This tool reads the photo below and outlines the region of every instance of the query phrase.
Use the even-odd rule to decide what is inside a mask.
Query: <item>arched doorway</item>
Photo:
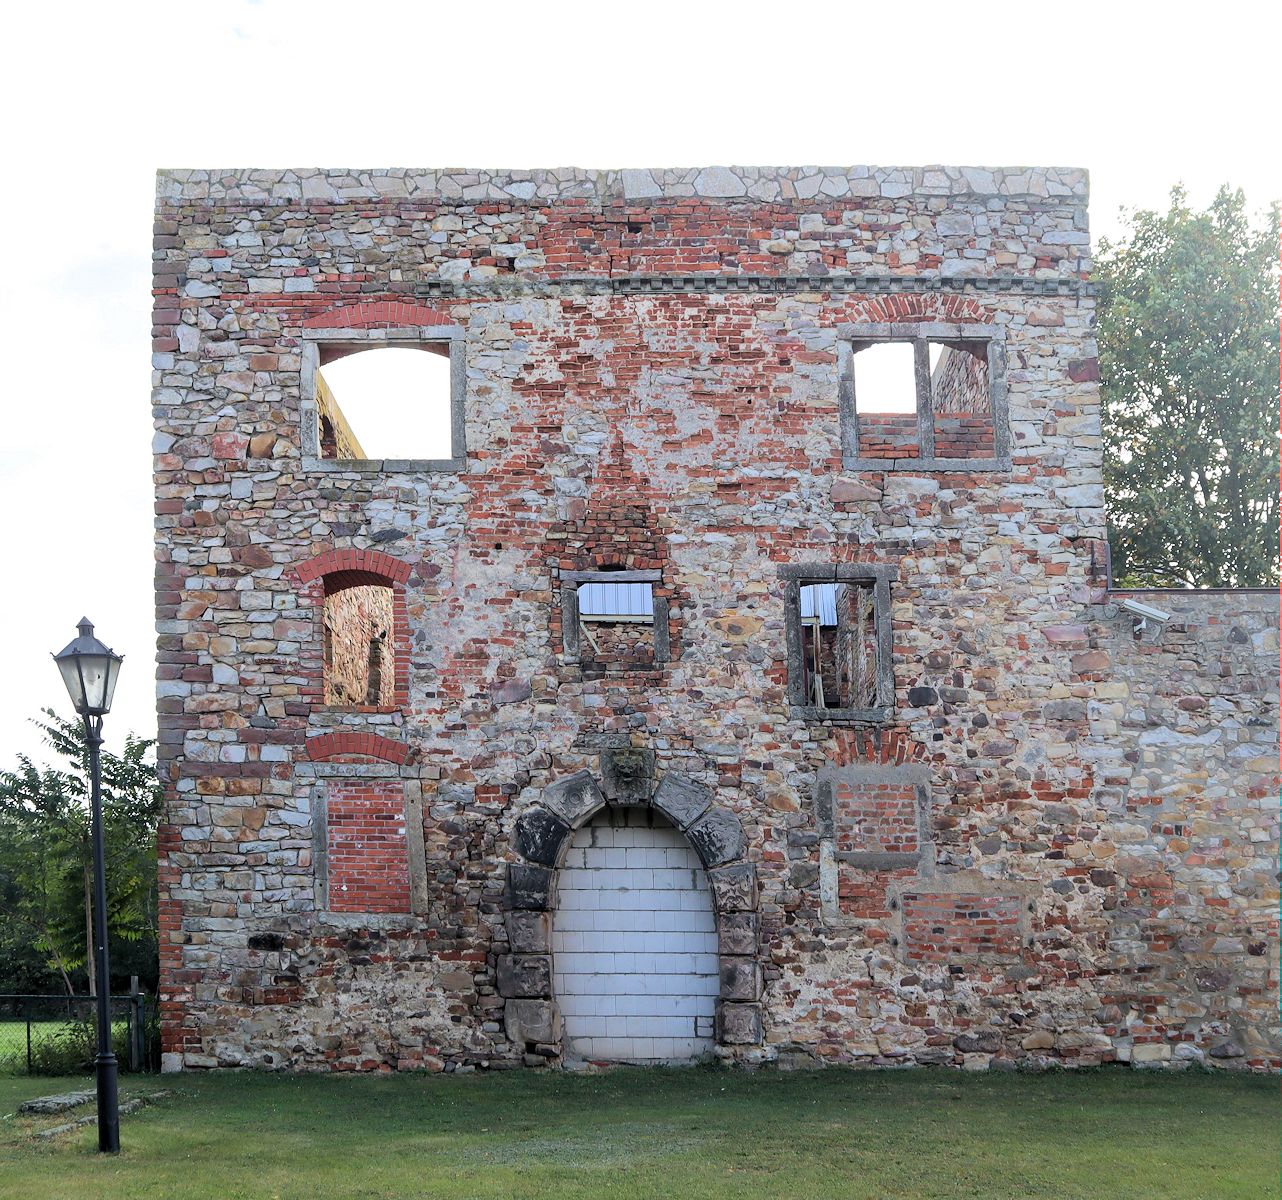
[[[691,1060],[713,1051],[715,1010],[719,991],[717,927],[711,890],[702,862],[682,832],[653,808],[606,808],[574,832],[559,870],[552,936],[553,980],[564,1026],[564,1052],[568,1058],[647,1063]]]

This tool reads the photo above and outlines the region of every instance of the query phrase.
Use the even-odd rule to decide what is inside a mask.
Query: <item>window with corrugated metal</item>
[[[585,582],[578,586],[578,611],[581,620],[601,622],[619,621],[626,622],[652,622],[654,618],[653,585],[647,582]]]

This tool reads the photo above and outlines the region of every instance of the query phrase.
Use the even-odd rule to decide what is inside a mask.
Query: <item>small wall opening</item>
[[[583,665],[606,664],[616,667],[643,666],[654,663],[654,609],[653,586],[650,582],[623,582],[602,581],[580,583],[577,588],[580,658]]]
[[[709,881],[699,858],[683,834],[652,808],[609,808],[575,832],[559,872],[552,940],[554,988],[564,1024],[564,1049],[568,1057],[597,1061],[668,1062],[694,1059],[713,1051],[716,1002],[719,990],[717,932]]]
[[[916,352],[912,341],[853,344],[854,397],[858,431],[858,449],[861,457],[876,459],[917,458],[921,454],[918,421],[918,392],[916,378]]]
[[[928,346],[931,380],[935,456],[939,458],[991,458],[996,454],[992,397],[987,343],[966,341],[932,342]]]
[[[323,684],[324,703],[333,706],[390,706],[394,703],[393,588],[389,583],[363,582],[334,587],[327,578],[323,614],[324,633]]]
[[[408,348],[389,347],[364,350],[341,346],[323,346],[315,383],[321,457],[358,460],[383,459],[448,459],[452,452],[451,368],[448,342],[435,342]]]
[[[800,588],[800,611],[805,703],[818,708],[871,708],[877,704],[877,630],[874,608],[874,586],[871,580],[846,582],[803,584]]]

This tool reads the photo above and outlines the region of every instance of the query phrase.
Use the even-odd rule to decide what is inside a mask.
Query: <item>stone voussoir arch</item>
[[[498,991],[505,1000],[505,1024],[508,1038],[519,1046],[560,1052],[561,1031],[553,984],[551,953],[551,915],[556,903],[556,875],[574,832],[610,803],[590,771],[583,770],[551,784],[516,820],[511,844],[520,861],[508,862],[505,917],[510,952],[498,960]],[[720,989],[717,1007],[716,1041],[725,1046],[755,1046],[762,1042],[760,940],[756,864],[747,859],[748,841],[738,817],[715,801],[712,788],[679,772],[668,771],[642,804],[660,812],[686,836],[705,868],[711,885],[717,926]],[[635,797],[629,797],[627,807],[639,807]]]

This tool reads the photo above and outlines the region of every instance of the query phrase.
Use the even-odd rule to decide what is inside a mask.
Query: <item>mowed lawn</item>
[[[525,1072],[455,1077],[366,1077],[247,1074],[124,1078],[124,1095],[171,1087],[175,1095],[122,1120],[122,1155],[98,1156],[93,1127],[41,1142],[31,1132],[59,1118],[21,1119],[12,1115],[22,1098],[85,1085],[85,1080],[0,1078],[0,1197],[232,1200],[239,1198],[548,1197],[797,1198],[1056,1198],[1197,1200],[1278,1196],[1278,1082],[1274,1078],[1202,1073],[1168,1075],[1119,1069],[1046,1075],[968,1074],[940,1071],[779,1073],[699,1070],[621,1070],[593,1076]]]

